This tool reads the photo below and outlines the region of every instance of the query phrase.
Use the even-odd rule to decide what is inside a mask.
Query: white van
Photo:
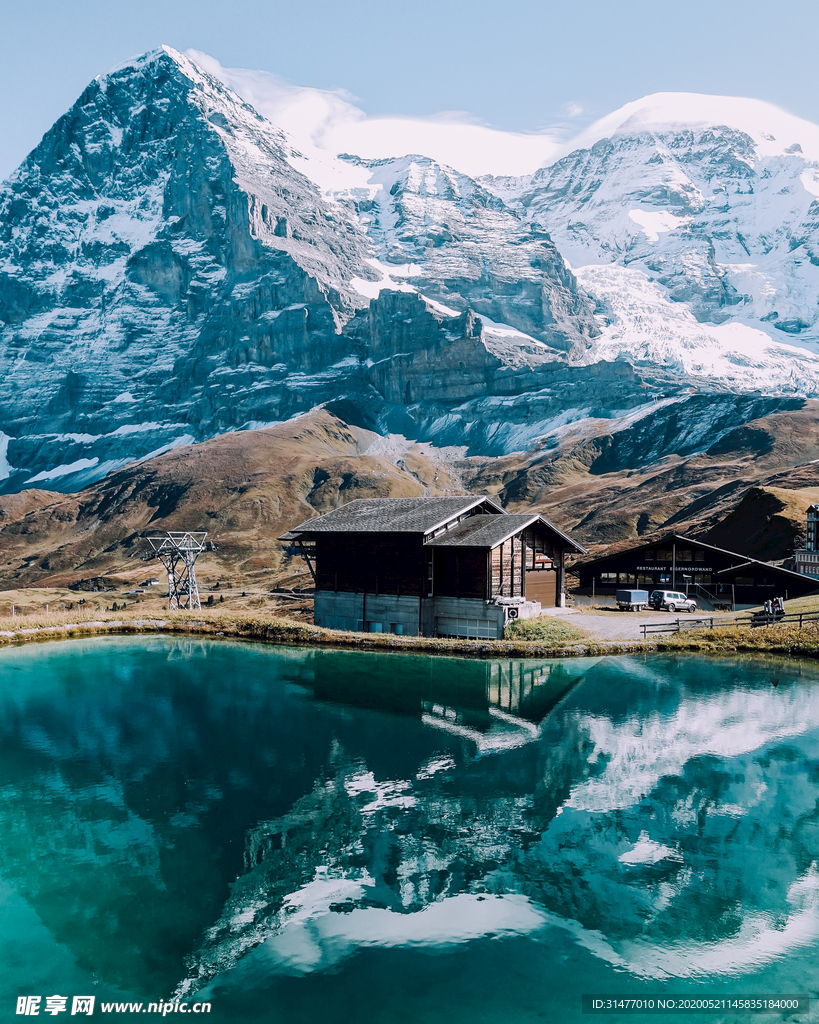
[[[684,593],[666,590],[655,590],[651,593],[650,600],[651,606],[656,610],[667,610],[670,612],[681,610],[692,613],[697,609],[697,602],[692,598],[687,597]]]

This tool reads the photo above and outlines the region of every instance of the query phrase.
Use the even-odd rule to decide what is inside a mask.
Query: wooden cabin
[[[437,636],[500,637],[509,619],[538,615],[543,605],[561,606],[565,600],[565,553],[584,553],[584,548],[537,513],[510,514],[489,498],[460,496],[388,499],[358,499],[295,527],[281,539],[292,542],[308,562],[316,587],[314,619],[317,625],[346,630]]]

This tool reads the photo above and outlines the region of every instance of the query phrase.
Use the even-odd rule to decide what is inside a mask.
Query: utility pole
[[[156,556],[166,569],[168,576],[168,610],[201,609],[201,605],[195,571],[195,563],[200,553],[204,550],[207,532],[169,531],[164,536],[147,538]]]

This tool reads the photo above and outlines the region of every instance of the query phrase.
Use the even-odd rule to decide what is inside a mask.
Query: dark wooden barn
[[[539,611],[541,605],[561,605],[565,594],[565,553],[585,553],[583,548],[537,513],[510,514],[490,499],[461,496],[436,498],[359,499],[298,526],[281,538],[295,544],[306,558],[316,585],[314,621],[329,628],[428,635],[498,637],[509,617],[526,617]]]

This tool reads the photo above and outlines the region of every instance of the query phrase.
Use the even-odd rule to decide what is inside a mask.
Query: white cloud
[[[423,154],[472,176],[487,174],[514,175],[531,173],[555,156],[561,141],[558,130],[535,133],[518,133],[499,130],[480,123],[463,112],[443,112],[429,117],[387,116],[369,117],[354,101],[354,97],[344,90],[326,90],[292,85],[279,76],[267,72],[225,68],[214,58],[200,51],[188,50],[187,55],[209,73],[219,79],[268,119],[291,136],[297,146],[312,158],[317,150],[333,156],[343,153],[354,154],[367,160]]]

